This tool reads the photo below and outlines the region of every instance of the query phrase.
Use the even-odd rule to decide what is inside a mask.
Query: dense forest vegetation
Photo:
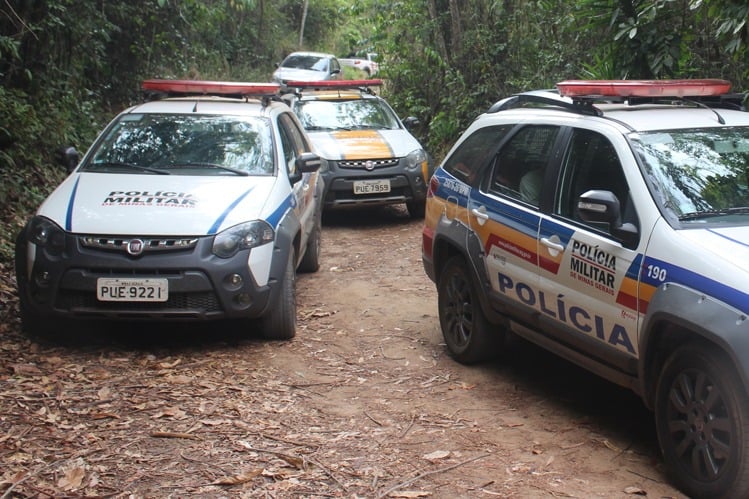
[[[518,90],[552,87],[558,80],[570,78],[726,78],[733,82],[735,91],[746,91],[749,84],[748,5],[745,0],[418,0],[132,0],[0,0],[0,201],[4,207],[0,227],[0,267],[11,268],[13,237],[32,210],[61,179],[65,171],[53,164],[59,147],[70,144],[82,151],[116,112],[139,99],[139,82],[145,78],[187,78],[254,81],[267,81],[276,64],[291,50],[305,49],[344,54],[369,51],[379,52],[386,86],[383,92],[401,116],[414,115],[422,121],[418,135],[438,162],[466,125],[496,99]]]

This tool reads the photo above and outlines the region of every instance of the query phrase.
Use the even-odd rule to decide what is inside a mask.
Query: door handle
[[[551,249],[559,252],[563,252],[565,248],[564,245],[559,242],[551,240],[552,239],[546,238],[541,238],[541,243],[547,247]]]

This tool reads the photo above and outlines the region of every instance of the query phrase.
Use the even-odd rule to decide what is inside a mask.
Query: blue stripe
[[[72,231],[72,223],[74,203],[78,185],[80,180],[80,175],[76,180],[74,184],[68,204],[66,215],[65,224],[65,229],[68,233]]]
[[[252,187],[243,193],[229,205],[226,209],[218,218],[208,232],[209,235],[216,233],[223,222],[232,210],[255,188]]]
[[[277,227],[284,214],[288,211],[288,209],[296,207],[296,201],[292,194],[288,195],[273,213],[272,212],[266,220],[275,230]]]
[[[642,282],[658,287],[663,282],[648,277],[648,266],[652,265],[666,270],[667,274],[666,282],[678,283],[701,292],[711,297],[726,303],[745,313],[749,313],[749,294],[743,292],[724,284],[689,270],[652,257],[646,257],[643,264],[641,276]]]
[[[707,229],[708,232],[722,238],[744,247],[749,247],[749,245],[747,245],[745,241],[738,240],[727,236],[713,229]]]

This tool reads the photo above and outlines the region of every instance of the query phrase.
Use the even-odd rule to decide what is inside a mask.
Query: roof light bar
[[[366,87],[379,86],[383,85],[383,80],[379,79],[370,79],[366,80],[334,80],[312,81],[292,81],[286,82],[286,87],[303,88],[329,88],[333,89]]]
[[[254,83],[198,80],[168,80],[152,79],[143,81],[142,86],[142,90],[161,92],[172,94],[226,95],[257,96],[261,96],[277,94],[281,87],[279,84],[269,83]]]
[[[718,79],[682,79],[680,80],[569,80],[557,83],[557,87],[562,96],[573,97],[682,97],[715,96],[726,94],[730,91],[731,85],[729,81]]]

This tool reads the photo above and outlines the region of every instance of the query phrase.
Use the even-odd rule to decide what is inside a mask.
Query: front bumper
[[[328,161],[329,169],[322,173],[325,183],[324,207],[331,208],[349,206],[380,205],[395,204],[415,202],[424,202],[426,198],[427,186],[421,169],[408,169],[403,166],[404,161],[402,158],[396,165],[379,168],[368,171],[363,168],[341,168],[338,161]],[[385,180],[389,182],[390,188],[389,192],[358,194],[354,193],[354,182],[363,180]]]
[[[274,252],[270,277],[266,285],[259,286],[253,278],[248,265],[248,250],[241,251],[232,258],[221,259],[211,253],[212,237],[198,238],[193,248],[159,252],[133,257],[122,251],[83,247],[80,236],[67,234],[63,255],[53,255],[34,245],[28,245],[33,266],[28,274],[24,297],[30,311],[40,317],[48,317],[168,320],[193,319],[205,320],[261,317],[277,295],[286,261]],[[165,302],[101,301],[97,299],[97,281],[99,277],[138,278],[159,278],[168,280],[168,298]]]

